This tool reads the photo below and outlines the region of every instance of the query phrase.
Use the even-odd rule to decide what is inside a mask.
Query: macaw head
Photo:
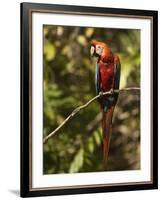
[[[112,57],[112,52],[108,45],[103,42],[98,41],[94,40],[93,42],[92,40],[90,51],[91,56],[94,56],[99,58],[104,61],[105,60],[107,60]]]

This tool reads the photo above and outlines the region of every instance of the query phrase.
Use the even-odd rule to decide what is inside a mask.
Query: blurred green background
[[[129,87],[140,87],[140,30],[82,27],[60,26],[55,26],[43,25],[44,49],[43,48],[44,75],[44,129],[43,131],[44,137],[54,130],[76,107],[83,104],[95,96],[95,59],[90,57],[90,44],[93,39],[105,42],[113,49],[111,50],[119,55],[121,62],[121,77],[120,88]],[[115,110],[113,118],[113,131],[110,144],[108,164],[106,168],[103,165],[103,150],[102,141],[101,118],[100,107],[97,101],[93,103],[88,107],[80,112],[73,118],[49,140],[44,144],[43,153],[43,166],[44,174],[64,173],[85,172],[89,172],[123,170],[129,170],[140,169],[140,96],[139,92],[129,91],[120,94]]]

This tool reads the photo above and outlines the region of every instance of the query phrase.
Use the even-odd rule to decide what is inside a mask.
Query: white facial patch
[[[96,54],[101,55],[103,50],[101,47],[102,46],[96,45]]]

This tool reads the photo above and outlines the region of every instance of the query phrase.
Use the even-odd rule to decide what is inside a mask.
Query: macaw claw
[[[113,95],[114,93],[114,89],[112,87],[110,90],[110,95]]]
[[[103,91],[100,91],[99,94],[100,97],[104,96],[103,95]]]

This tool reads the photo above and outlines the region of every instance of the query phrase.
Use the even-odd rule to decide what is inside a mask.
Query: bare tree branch
[[[85,104],[80,106],[73,110],[71,114],[60,124],[57,128],[44,138],[43,141],[44,144],[57,132],[73,117],[81,110],[85,108],[91,104],[93,102],[99,98],[106,95],[111,95],[112,93],[111,89],[110,91],[104,92],[97,95],[91,99],[86,103]],[[140,91],[140,88],[136,87],[132,87],[130,88],[126,88],[118,90],[113,90],[113,92],[118,93],[120,93],[126,91]]]

